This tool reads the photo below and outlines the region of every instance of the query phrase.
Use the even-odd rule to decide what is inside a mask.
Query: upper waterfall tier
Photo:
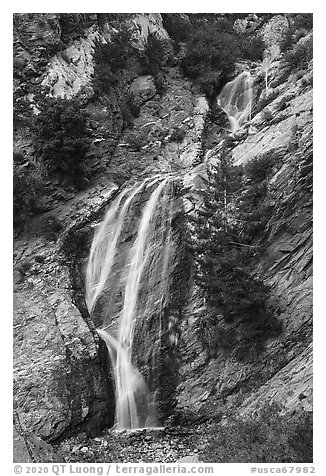
[[[234,133],[238,129],[248,120],[250,120],[253,95],[253,78],[249,72],[245,71],[238,75],[235,79],[224,86],[217,100],[218,104],[227,114],[230,122],[231,132]]]

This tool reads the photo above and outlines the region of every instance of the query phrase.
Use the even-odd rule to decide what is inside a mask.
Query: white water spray
[[[169,179],[162,180],[157,176],[124,191],[115,199],[107,213],[103,222],[95,234],[90,254],[86,275],[86,293],[88,309],[90,313],[95,309],[96,302],[105,289],[109,277],[117,254],[117,248],[128,210],[136,196],[144,189],[145,185],[152,186],[159,182],[152,193],[144,208],[139,222],[137,234],[128,256],[123,305],[119,319],[119,325],[116,337],[104,329],[99,329],[98,334],[106,342],[114,372],[116,401],[116,429],[130,429],[139,428],[153,424],[153,417],[150,413],[149,391],[142,375],[132,364],[132,348],[134,328],[137,315],[137,305],[143,273],[157,243],[157,237],[155,233],[155,213],[161,194]],[[159,243],[163,248],[166,254],[166,243]],[[118,211],[122,203],[122,208]]]
[[[219,95],[217,101],[219,106],[225,111],[229,118],[231,131],[233,133],[237,131],[247,120],[251,121],[251,113],[253,94],[253,79],[249,72],[245,71],[239,75],[232,81],[226,84]]]

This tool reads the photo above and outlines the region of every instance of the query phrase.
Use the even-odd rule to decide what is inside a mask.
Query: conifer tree
[[[189,237],[190,247],[193,253],[195,282],[202,291],[208,310],[207,319],[216,324],[216,320],[212,316],[222,316],[224,323],[222,331],[225,335],[225,324],[228,324],[240,359],[250,349],[257,352],[263,348],[263,343],[266,338],[280,330],[279,325],[266,309],[266,301],[268,297],[269,291],[262,281],[253,276],[250,266],[251,259],[254,248],[247,241],[248,236],[242,232],[243,228],[241,217],[237,204],[244,187],[242,168],[233,166],[229,157],[222,153],[216,166],[209,170],[205,188],[200,193],[201,206],[193,217],[189,219]],[[232,325],[237,327],[237,338],[234,334]],[[217,323],[214,332],[219,334],[220,330]],[[210,339],[215,337],[208,333]],[[207,342],[208,347],[212,344]]]

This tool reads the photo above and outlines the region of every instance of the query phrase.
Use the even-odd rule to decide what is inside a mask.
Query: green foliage
[[[122,114],[123,120],[123,127],[124,129],[129,128],[133,128],[134,124],[134,118],[139,116],[140,111],[140,107],[134,103],[131,97],[127,95],[128,96],[124,97],[122,102],[120,105],[120,109]]]
[[[87,125],[88,114],[81,107],[78,99],[44,98],[38,105],[40,112],[35,121],[34,130],[36,152],[41,158],[50,175],[57,175],[62,178],[66,178],[69,182],[73,183],[76,187],[80,187],[87,174],[86,159],[86,155],[88,151],[90,142],[90,135]]]
[[[25,165],[21,166],[14,166],[13,175],[13,219],[15,227],[20,227],[24,225],[33,214],[35,212],[37,199],[41,195],[43,187],[43,179],[38,168],[32,164],[30,164],[26,167]]]
[[[265,227],[273,212],[274,206],[268,198],[268,180],[275,165],[279,158],[279,155],[274,153],[268,153],[260,157],[254,159],[245,165],[244,172],[247,179],[245,188],[240,198],[238,203],[242,226],[241,233],[246,242],[250,242],[258,237],[264,231]]]
[[[280,413],[281,409],[277,404],[267,405],[257,414],[245,420],[239,417],[230,418],[227,425],[221,426],[216,424],[210,429],[209,444],[202,455],[204,462],[217,463],[305,463],[313,462],[313,424],[312,413],[301,411],[292,416]]]
[[[33,114],[30,101],[23,96],[15,95],[14,93],[13,104],[13,119],[14,125],[18,123],[28,123],[31,119],[33,115]]]
[[[243,35],[242,40],[242,49],[244,58],[246,58],[252,61],[262,61],[264,53],[266,46],[264,41],[262,37],[258,36],[249,36],[249,38]]]
[[[232,28],[232,24],[224,20],[220,20],[216,22],[200,25],[187,42],[187,52],[185,56],[181,61],[181,67],[185,75],[198,81],[204,93],[210,97],[217,93],[223,85],[231,76],[234,70],[235,62],[241,57],[241,49],[238,37]]]
[[[64,43],[68,43],[70,41],[77,39],[81,37],[85,34],[85,28],[89,25],[82,14],[66,13],[61,13],[59,16],[59,23],[61,30],[61,38]]]
[[[294,47],[285,53],[284,58],[287,65],[291,67],[291,69],[306,68],[313,57],[313,41],[311,36],[304,41],[300,40]]]
[[[255,164],[251,164],[249,183],[244,183],[242,168],[232,166],[230,159],[221,153],[219,164],[208,173],[208,181],[201,193],[202,204],[194,217],[189,218],[189,245],[193,254],[195,269],[195,281],[203,293],[209,309],[209,322],[198,321],[199,333],[204,337],[203,328],[209,328],[207,346],[211,350],[218,345],[223,348],[229,347],[232,340],[236,357],[240,360],[252,357],[263,350],[266,339],[279,333],[281,329],[280,324],[267,309],[266,302],[269,296],[269,290],[262,281],[252,275],[250,264],[253,256],[257,254],[257,248],[252,242],[254,231],[263,228],[268,218],[267,208],[259,202],[266,195],[266,185],[264,181],[269,165],[269,161],[262,165],[262,172]],[[263,180],[261,189],[258,184],[259,180]],[[223,322],[227,327],[220,327]]]
[[[168,40],[161,38],[155,33],[150,32],[147,37],[147,41],[145,45],[144,54],[142,57],[143,74],[149,74],[155,77],[157,76],[163,65],[165,65],[169,57],[168,53],[170,49],[170,45]]]
[[[165,81],[164,75],[160,70],[154,77],[154,83],[157,94],[159,94],[161,97],[166,92],[167,88],[166,79]]]
[[[126,28],[121,27],[108,43],[103,43],[99,41],[95,42],[94,57],[94,69],[93,80],[95,90],[106,93],[108,94],[113,87],[117,86],[119,79],[119,72],[128,67],[128,61],[132,55],[136,54],[131,41],[131,32]]]
[[[186,130],[183,128],[176,127],[176,128],[172,130],[170,138],[170,141],[173,142],[181,143],[183,140],[186,134]]]
[[[308,31],[312,29],[313,27],[313,14],[311,13],[301,13],[297,14],[292,14],[292,15],[294,19],[294,25],[296,29],[305,29]]]
[[[95,63],[101,64],[109,64],[113,73],[115,73],[120,70],[126,67],[129,57],[136,52],[135,51],[131,43],[131,32],[126,28],[120,28],[118,32],[113,35],[109,43],[103,43],[97,42],[95,48],[94,57]]]
[[[174,41],[178,42],[182,42],[186,41],[189,36],[191,32],[191,24],[184,20],[180,14],[172,14],[166,13],[168,14],[162,14],[163,20],[163,25],[169,35]]]

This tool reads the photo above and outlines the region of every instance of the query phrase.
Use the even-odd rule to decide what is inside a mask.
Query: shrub
[[[210,329],[210,333],[206,333],[213,345],[218,345],[221,319],[217,320],[217,315],[222,316],[224,337],[229,347],[231,338],[236,357],[239,361],[254,356],[263,350],[265,341],[270,337],[277,335],[281,329],[280,324],[267,309],[266,303],[269,297],[269,288],[259,279],[252,274],[250,262],[258,250],[251,243],[252,237],[246,227],[254,225],[254,219],[263,220],[260,216],[256,218],[253,214],[256,208],[259,195],[249,187],[244,196],[243,192],[244,186],[241,168],[232,166],[229,156],[221,155],[219,164],[208,173],[209,179],[206,189],[201,190],[202,205],[195,216],[189,217],[189,245],[193,255],[195,272],[194,273],[195,281],[203,293],[209,309],[210,321],[205,324]],[[237,330],[237,335],[231,332],[234,325]],[[218,322],[212,328],[210,322]],[[213,346],[208,341],[208,347]]]
[[[59,23],[61,30],[61,38],[64,43],[77,39],[81,37],[85,34],[85,29],[86,25],[84,19],[80,15],[72,13],[61,13],[59,16]]]
[[[111,39],[108,43],[95,42],[94,57],[94,72],[93,77],[94,89],[105,93],[109,93],[112,87],[117,86],[119,79],[119,71],[128,67],[128,61],[132,55],[136,54],[131,42],[131,32],[126,28],[119,28],[119,30]]]
[[[126,101],[122,103],[120,109],[122,114],[123,120],[123,127],[124,129],[129,128],[133,128],[134,124],[134,118],[128,103],[127,101]]]
[[[142,58],[143,73],[152,75],[152,76],[156,77],[162,67],[167,61],[169,57],[170,44],[168,40],[161,38],[155,33],[149,33],[147,37],[147,41],[145,45],[144,54]]]
[[[302,40],[293,47],[292,49],[285,53],[284,58],[287,65],[294,69],[300,68],[301,69],[306,68],[313,57],[313,41],[311,36],[303,41]]]
[[[17,98],[14,94],[13,105],[13,120],[14,124],[17,123],[26,123],[30,121],[33,115],[31,105],[29,100],[22,96],[18,97]]]
[[[13,219],[15,227],[21,227],[28,221],[35,211],[36,202],[38,198],[42,193],[43,185],[43,179],[41,174],[37,167],[31,164],[27,167],[23,166],[14,166],[13,177]]]
[[[263,38],[259,37],[260,36],[249,37],[248,39],[244,36],[242,39],[242,44],[243,56],[248,59],[252,61],[262,61],[264,53],[266,46],[264,41]]]
[[[288,414],[281,415],[281,408],[275,403],[264,407],[257,415],[245,420],[238,417],[230,418],[226,426],[215,425],[210,429],[209,444],[202,455],[204,462],[217,463],[306,463],[313,461],[313,450],[312,446],[313,426],[312,413],[301,411],[292,416]]]
[[[267,121],[271,121],[273,118],[273,114],[271,110],[269,108],[265,107],[263,111],[264,116],[264,120]]]
[[[173,14],[166,13],[168,14],[162,14],[163,20],[163,25],[170,37],[174,40],[178,42],[182,42],[186,41],[189,36],[191,32],[191,26],[190,21],[181,14]]]
[[[164,76],[164,75],[160,70],[154,77],[154,83],[157,94],[159,94],[161,97],[166,92],[167,88],[166,82]]]
[[[309,13],[300,13],[294,15],[294,25],[296,29],[305,29],[309,31],[313,28],[313,14]]]
[[[111,68],[113,73],[126,67],[130,55],[136,53],[131,43],[131,32],[126,28],[120,28],[118,32],[114,34],[111,39],[108,43],[103,43],[97,42],[95,46],[94,59],[96,63],[104,63],[109,64]]]
[[[201,86],[203,91],[209,96],[216,94],[230,77],[234,69],[235,62],[241,57],[241,50],[238,38],[226,22],[220,24],[217,22],[198,27],[187,42],[187,53],[181,61],[181,67],[185,75],[198,81]]]
[[[173,142],[181,143],[183,140],[186,134],[186,130],[185,129],[176,127],[176,128],[172,130],[170,138],[170,141]]]
[[[57,175],[62,178],[65,178],[79,188],[87,174],[86,167],[86,155],[88,151],[90,142],[87,124],[88,115],[85,110],[81,109],[78,99],[74,98],[69,100],[58,98],[43,98],[42,102],[38,105],[40,112],[35,121],[34,130],[36,152],[42,159],[50,175]]]
[[[244,171],[247,178],[246,185],[238,201],[239,210],[242,220],[242,235],[247,242],[250,242],[254,239],[258,239],[260,235],[264,230],[267,223],[272,214],[274,207],[270,201],[268,195],[268,182],[274,167],[281,156],[275,152],[263,155],[254,159],[246,164]]]

